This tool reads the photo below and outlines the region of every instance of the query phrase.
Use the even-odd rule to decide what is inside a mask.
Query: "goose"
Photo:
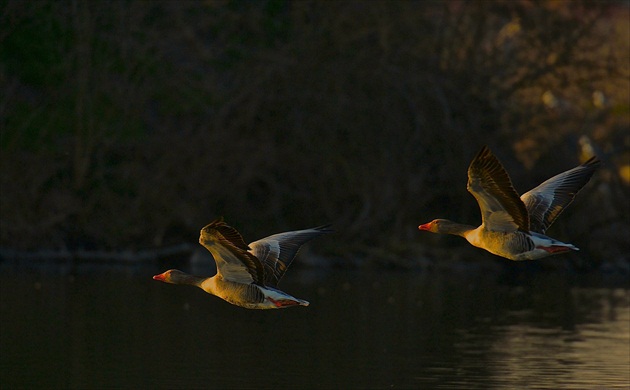
[[[600,160],[595,156],[578,166],[553,177],[519,197],[512,184],[508,173],[486,145],[484,146],[473,159],[469,167],[467,189],[476,199],[481,210],[482,224],[478,227],[458,223],[445,219],[437,219],[419,226],[419,230],[435,233],[457,235],[463,237],[472,245],[483,249],[493,254],[512,260],[534,260],[579,249],[571,244],[561,242],[545,235],[546,230],[573,200],[575,196],[590,179],[600,164]]]
[[[309,302],[292,296],[275,288],[294,259],[301,246],[308,241],[323,234],[333,232],[326,225],[309,229],[280,233],[258,240],[247,245],[238,231],[225,223],[222,216],[201,229],[199,243],[210,251],[216,263],[217,273],[211,277],[202,277],[188,274],[176,269],[171,269],[152,277],[156,280],[173,284],[183,284],[195,286],[234,305],[250,309],[276,309],[294,306],[308,306]]]

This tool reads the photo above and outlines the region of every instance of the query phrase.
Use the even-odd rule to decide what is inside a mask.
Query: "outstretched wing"
[[[467,189],[476,199],[481,210],[483,223],[486,229],[493,231],[509,232],[519,230],[526,232],[529,231],[529,217],[524,204],[519,197],[513,186],[509,176],[500,162],[492,153],[487,146],[484,146],[471,162],[468,171],[468,180]]]
[[[546,230],[569,204],[573,201],[576,195],[581,189],[590,179],[601,163],[597,157],[593,157],[581,165],[552,177],[533,189],[522,195],[521,199],[525,205],[528,211],[530,219],[531,230],[539,233],[544,234]]]
[[[214,258],[217,266],[217,273],[225,279],[239,283],[249,284],[253,283],[263,285],[264,283],[264,269],[262,263],[254,256],[249,252],[249,248],[238,231],[225,223],[221,217],[207,225],[201,230],[199,242],[203,246],[210,251]]]
[[[256,241],[249,244],[250,252],[263,263],[265,271],[264,285],[275,287],[283,276],[295,257],[302,245],[308,241],[323,234],[333,232],[327,228],[331,225],[327,225],[309,229],[279,233]]]

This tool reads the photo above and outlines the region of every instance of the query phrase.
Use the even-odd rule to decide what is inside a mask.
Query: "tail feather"
[[[572,250],[579,251],[579,248],[576,247],[570,244],[565,244],[567,245],[554,245],[545,247],[543,246],[537,247],[551,254],[556,254],[561,253],[568,252]]]
[[[278,308],[300,305],[301,306],[308,306],[309,302],[292,296],[282,291],[270,287],[266,287],[261,290],[265,296],[265,299],[274,304]]]
[[[308,306],[309,302],[307,301],[295,298],[295,300],[293,299],[283,299],[275,300],[271,297],[267,297],[268,300],[273,303],[276,307],[280,308],[283,307],[299,305],[304,306]]]

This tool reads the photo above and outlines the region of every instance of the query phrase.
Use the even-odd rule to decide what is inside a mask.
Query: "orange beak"
[[[431,227],[431,222],[430,222],[418,226],[418,229],[421,230],[429,231]]]
[[[160,274],[153,276],[153,278],[154,280],[165,281],[165,274],[163,273],[164,274]]]

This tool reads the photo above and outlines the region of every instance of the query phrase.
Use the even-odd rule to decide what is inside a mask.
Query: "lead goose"
[[[327,225],[309,229],[280,233],[259,240],[246,245],[239,232],[219,218],[203,228],[200,234],[199,243],[209,250],[214,258],[217,266],[217,274],[211,277],[202,277],[191,275],[174,268],[152,278],[167,283],[193,285],[232,304],[250,309],[274,309],[297,305],[308,306],[309,302],[294,297],[275,288],[303,244],[310,240],[323,234],[332,232]]]
[[[579,190],[588,182],[600,163],[596,157],[592,157],[583,164],[553,177],[519,197],[513,186],[507,173],[499,161],[485,145],[471,163],[468,170],[468,179],[467,190],[477,199],[482,215],[482,224],[478,227],[457,223],[444,219],[437,219],[419,226],[419,230],[462,236],[471,244],[499,256],[513,260],[531,260],[579,249],[571,244],[564,243],[544,235],[546,230],[572,201]]]

